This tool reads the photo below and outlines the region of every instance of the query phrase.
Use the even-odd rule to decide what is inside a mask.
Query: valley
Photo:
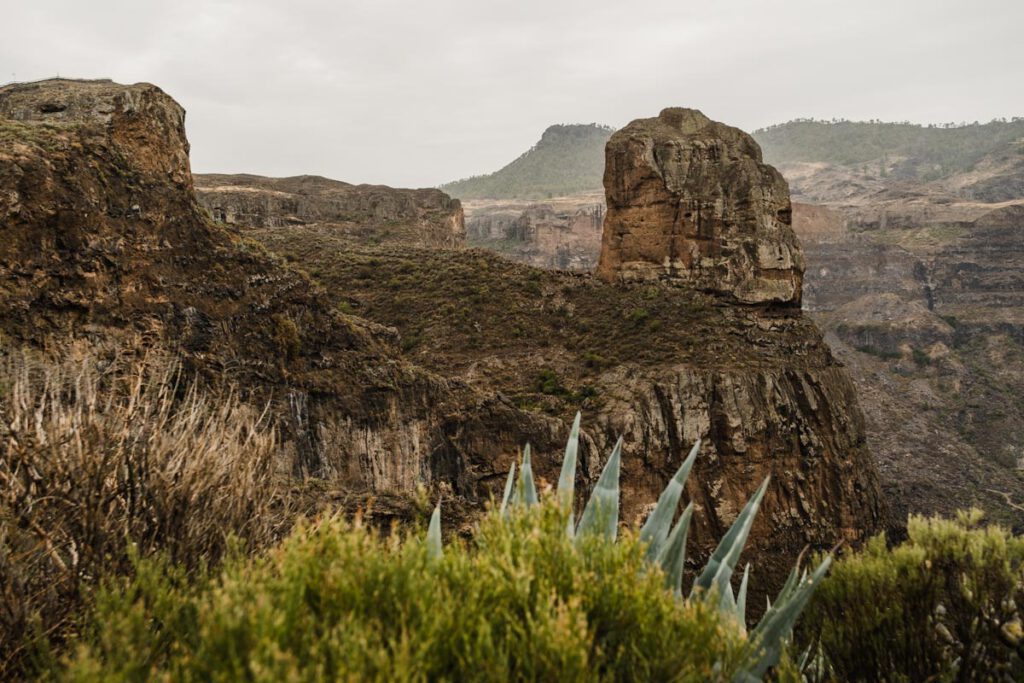
[[[806,265],[803,305],[855,379],[867,419],[869,442],[898,518],[910,512],[947,514],[969,505],[981,506],[995,519],[1017,526],[1024,524],[1024,479],[1021,474],[1021,317],[1024,313],[1019,231],[1024,229],[1024,192],[1018,191],[1024,172],[1023,126],[1018,120],[959,128],[919,128],[910,125],[797,122],[755,132],[755,137],[792,186],[794,227],[803,248]],[[513,260],[549,268],[589,272],[597,267],[599,245],[589,240],[590,226],[567,220],[573,208],[590,205],[594,195],[585,193],[544,202],[474,199],[466,204],[468,243],[494,250]],[[518,226],[539,224],[544,227],[525,232]]]

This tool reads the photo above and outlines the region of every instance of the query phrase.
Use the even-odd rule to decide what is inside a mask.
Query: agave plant
[[[682,585],[688,530],[693,510],[692,502],[686,506],[676,523],[672,524],[688,477],[700,449],[699,439],[660,496],[654,509],[640,530],[639,539],[646,544],[646,561],[663,569],[667,586],[681,600],[712,601],[746,633],[749,645],[746,657],[734,681],[759,681],[778,660],[798,617],[831,564],[830,554],[811,573],[799,571],[799,560],[774,602],[769,601],[764,615],[752,629],[746,631],[746,597],[751,565],[745,567],[738,591],[734,593],[731,581],[770,479],[766,478],[748,502],[720,542],[685,596]],[[619,523],[620,473],[622,438],[617,442],[578,521],[573,510],[575,480],[581,416],[577,413],[567,442],[556,494],[566,517],[566,534],[576,542],[589,535],[599,536],[611,543],[616,540]],[[506,517],[516,505],[527,507],[538,504],[539,500],[532,470],[530,445],[526,445],[517,479],[515,462],[510,467],[499,511]],[[427,547],[430,557],[443,555],[439,503],[431,518],[427,535]]]

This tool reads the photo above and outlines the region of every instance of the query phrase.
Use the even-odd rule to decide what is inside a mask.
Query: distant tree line
[[[892,161],[891,174],[931,180],[970,170],[984,157],[1002,151],[1008,154],[1022,154],[1024,147],[1020,143],[1024,137],[1024,117],[994,119],[987,123],[953,123],[922,125],[905,122],[897,122],[800,119],[756,130],[754,136],[761,146],[766,160],[772,163],[803,161],[826,162],[847,165],[859,165],[884,159]]]
[[[588,124],[560,124],[549,127],[538,142],[505,167],[491,174],[475,176],[443,185],[441,189],[455,197],[462,199],[495,198],[510,199],[543,199],[602,188],[605,144],[615,129],[609,126],[592,123]]]

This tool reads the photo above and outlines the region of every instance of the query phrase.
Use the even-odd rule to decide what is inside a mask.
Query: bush
[[[195,386],[183,381],[174,363],[164,357],[134,362],[102,362],[91,357],[82,362],[51,363],[27,352],[13,352],[0,361],[0,624],[0,678],[17,673],[26,664],[27,634],[33,633],[59,643],[90,591],[102,577],[131,570],[128,549],[132,542],[143,555],[159,551],[186,570],[216,561],[226,550],[229,535],[235,535],[245,547],[257,548],[280,536],[276,520],[282,520],[283,497],[274,468],[276,437],[255,412],[229,395],[203,396]]]
[[[836,563],[830,576],[820,586],[805,617],[806,632],[817,634],[824,660],[837,680],[852,681],[997,680],[1016,668],[1016,680],[1021,680],[1020,659],[1014,652],[1021,646],[1021,616],[1017,606],[1024,604],[1024,540],[997,526],[980,527],[980,512],[961,513],[956,520],[910,517],[907,542],[888,550],[884,536],[875,537],[863,550]]]
[[[371,533],[360,524],[333,517],[313,526],[300,526],[279,548],[260,560],[233,559],[211,578],[192,584],[166,565],[143,560],[133,579],[111,583],[98,597],[95,623],[63,676],[70,680],[155,679],[182,680],[560,680],[729,680],[745,643],[738,625],[722,618],[715,607],[700,601],[680,602],[671,593],[661,572],[644,561],[644,546],[631,535],[616,544],[597,538],[574,544],[565,533],[565,515],[558,505],[544,504],[503,519],[495,512],[486,518],[473,542],[448,545],[442,557],[431,559],[422,541]]]

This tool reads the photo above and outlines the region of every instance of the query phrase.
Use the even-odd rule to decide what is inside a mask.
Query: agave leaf
[[[656,560],[665,573],[666,583],[678,597],[682,595],[682,579],[685,561],[687,536],[693,510],[692,501],[685,509],[676,525],[673,529]]]
[[[509,503],[512,499],[512,494],[514,486],[516,463],[513,461],[510,468],[505,485],[500,510],[501,514],[504,518],[507,514],[507,508]]]
[[[691,597],[700,590],[709,591],[713,586],[717,586],[720,592],[724,592],[725,585],[729,582],[745,544],[761,501],[771,477],[767,477],[748,502],[726,534],[721,540],[705,568],[694,584]]]
[[[577,412],[568,439],[558,483],[557,492],[559,504],[563,506],[566,516],[566,528],[567,534],[571,539],[574,534],[574,514],[573,510],[575,481],[581,416],[581,412]]]
[[[567,496],[570,503],[574,492],[579,436],[581,419],[581,413],[577,411],[566,446],[564,457],[558,483],[557,492],[563,497]]]
[[[648,544],[646,557],[649,562],[657,558],[668,537],[674,515],[685,486],[686,481],[700,448],[701,442],[699,438],[692,448],[688,456],[660,495],[655,508],[646,521],[640,532],[640,540]]]
[[[520,474],[519,491],[520,501],[528,507],[537,504],[538,497],[533,475],[531,461],[531,448],[528,443],[524,448],[522,465]]]
[[[745,617],[746,609],[746,600],[748,587],[750,568],[749,562],[745,567],[736,601],[736,615],[739,622],[746,629],[746,623]]]
[[[439,501],[432,514],[429,524],[426,539],[427,554],[430,559],[437,559],[443,556],[440,515],[441,509]]]
[[[832,562],[832,558],[829,554],[809,577],[804,577],[792,591],[783,604],[778,599],[771,611],[767,613],[751,634],[750,641],[753,645],[744,668],[754,676],[763,677],[769,668],[777,664],[785,641],[789,638],[796,620],[806,606],[818,584],[820,583]]]
[[[602,534],[608,541],[614,541],[617,535],[619,504],[619,481],[621,454],[623,439],[620,437],[614,448],[610,457],[604,468],[585,508],[576,532],[578,537],[588,534]]]
[[[729,615],[731,617],[735,616],[736,610],[736,597],[732,588],[731,583],[727,583],[720,588],[719,597],[719,609],[721,613]]]

